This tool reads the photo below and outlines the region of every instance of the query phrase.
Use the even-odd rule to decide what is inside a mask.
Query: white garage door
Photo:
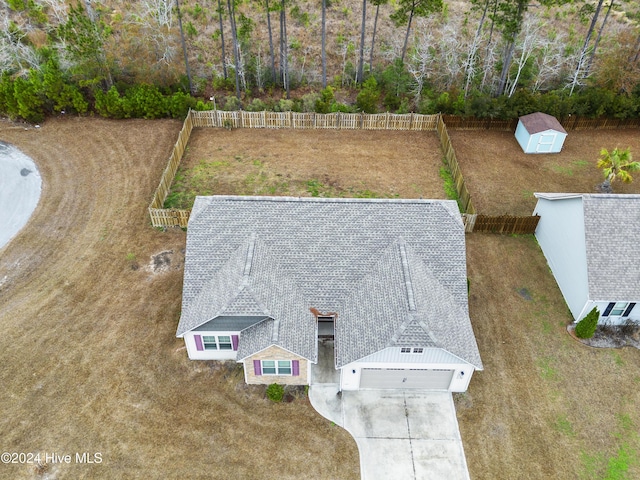
[[[361,373],[360,388],[391,389],[419,389],[448,390],[454,373],[454,370],[400,369],[376,369],[364,368]]]

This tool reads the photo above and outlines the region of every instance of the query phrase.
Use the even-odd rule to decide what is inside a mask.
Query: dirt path
[[[150,227],[145,210],[181,125],[175,121],[114,121],[70,118],[49,120],[38,129],[0,122],[0,140],[13,144],[36,162],[43,180],[42,200],[27,225],[0,254],[0,451],[67,454],[100,452],[103,463],[91,465],[49,463],[44,467],[0,464],[1,478],[40,478],[36,472],[46,472],[54,478],[251,478],[266,470],[279,478],[328,477],[357,478],[358,460],[355,442],[344,432],[321,419],[304,399],[274,407],[261,397],[259,391],[245,387],[235,365],[220,369],[207,362],[189,362],[175,331],[179,315],[185,233],[180,230],[161,232]],[[154,263],[151,256],[164,252]],[[154,272],[151,263],[161,267]]]

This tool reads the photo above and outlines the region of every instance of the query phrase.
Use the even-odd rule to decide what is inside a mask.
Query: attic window
[[[413,347],[415,348],[407,347],[401,347],[401,353],[406,354],[414,353],[415,354],[422,354],[424,350],[422,347]]]

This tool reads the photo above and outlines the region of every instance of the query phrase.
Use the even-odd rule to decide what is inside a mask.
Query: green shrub
[[[317,101],[321,98],[319,93],[309,93],[302,96],[302,112],[316,112],[316,107]]]
[[[282,401],[284,396],[284,386],[275,383],[268,386],[266,390],[266,396],[272,401],[277,403]]]
[[[16,78],[14,82],[14,97],[17,104],[18,111],[18,115],[27,121],[35,123],[40,122],[44,119],[44,96],[41,92],[41,82],[38,81],[36,71],[32,69],[28,79],[20,77]]]
[[[251,103],[246,106],[246,111],[257,112],[267,110],[267,107],[265,102],[258,98],[254,98]]]
[[[281,99],[278,103],[275,108],[276,111],[282,112],[286,112],[293,111],[294,109],[294,101],[290,99]]]
[[[126,118],[143,118],[150,119],[161,118],[167,116],[167,112],[165,98],[158,88],[152,85],[143,84],[134,86],[127,91],[125,95],[124,109]]]
[[[192,97],[184,92],[178,91],[171,96],[166,98],[166,105],[169,115],[173,118],[177,118],[181,119],[185,118],[188,112],[189,108],[196,109],[197,105],[197,101]]]
[[[372,114],[377,112],[378,103],[380,96],[380,92],[375,77],[371,76],[365,81],[361,90],[358,94],[356,100],[356,104],[358,111],[361,111]]]
[[[335,100],[334,87],[328,86],[320,92],[319,97],[315,102],[315,112],[323,114],[329,113],[331,112],[331,108]]]
[[[116,87],[112,86],[106,93],[101,90],[97,90],[95,94],[95,101],[94,108],[98,114],[104,117],[121,119],[125,117],[124,100],[120,95]]]
[[[223,110],[228,111],[233,111],[240,110],[241,108],[241,103],[239,99],[235,96],[229,95],[231,96],[226,96],[224,99],[224,103]]]
[[[598,307],[594,307],[583,319],[579,321],[575,328],[575,333],[577,337],[585,339],[593,337],[594,334],[597,327],[597,324],[600,314],[597,308]]]

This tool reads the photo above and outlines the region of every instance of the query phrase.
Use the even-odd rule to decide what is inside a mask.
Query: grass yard
[[[0,478],[22,479],[169,478],[273,478],[359,479],[359,457],[354,439],[318,415],[300,390],[291,403],[272,404],[264,398],[264,387],[247,387],[237,365],[188,361],[182,340],[174,338],[180,311],[185,235],[181,229],[159,230],[150,228],[146,209],[181,125],[174,121],[116,121],[70,118],[48,120],[38,129],[0,122],[0,140],[12,143],[35,160],[43,179],[43,195],[31,221],[0,254],[0,452],[33,452],[73,456],[77,452],[101,453],[101,464],[0,465]],[[467,235],[470,287],[470,312],[486,371],[475,374],[468,393],[454,396],[471,479],[551,478],[608,479],[640,478],[640,352],[634,349],[596,350],[580,345],[567,335],[568,311],[534,238],[475,234]],[[416,161],[415,178],[398,174],[399,164],[373,168],[353,165],[353,181],[330,184],[340,174],[311,160],[287,159],[289,171],[275,169],[276,158],[257,159],[255,151],[238,150],[244,131],[224,132],[223,154],[240,156],[250,170],[259,159],[266,175],[280,173],[306,181],[314,179],[333,190],[318,189],[318,195],[370,190],[379,195],[443,197],[439,155]],[[352,151],[351,158],[360,159],[367,141],[351,147],[345,141],[333,154],[319,149],[325,161],[336,161],[337,150]],[[416,147],[415,160],[422,149],[431,152],[432,137]],[[398,145],[394,148],[403,152],[415,147]],[[476,170],[466,168],[468,178]]]
[[[34,160],[43,178],[43,194],[30,222],[0,254],[0,452],[38,452],[61,455],[89,452],[102,454],[102,463],[96,464],[0,465],[0,479],[203,478],[236,479],[265,478],[359,478],[359,461],[356,442],[344,431],[318,415],[303,395],[292,402],[274,405],[264,398],[264,387],[245,387],[241,370],[234,364],[222,367],[212,362],[189,362],[182,340],[174,338],[180,311],[185,233],[178,228],[164,232],[150,227],[146,209],[182,124],[174,121],[111,121],[89,118],[48,119],[38,130],[0,121],[0,139],[14,144]]]
[[[536,203],[533,192],[596,193],[596,186],[604,180],[602,172],[595,167],[600,151],[604,147],[610,151],[617,146],[621,148],[630,147],[636,159],[640,159],[640,129],[622,129],[618,130],[594,130],[570,131],[564,143],[563,151],[558,154],[524,154],[512,132],[494,131],[473,131],[449,130],[450,137],[475,208],[478,213],[493,215],[511,214],[516,215],[531,215]],[[622,184],[616,181],[613,185],[614,193],[640,193],[640,174],[636,174],[636,180],[630,184]]]
[[[166,207],[191,208],[195,195],[267,195],[386,198],[394,197],[411,198],[447,198],[439,172],[443,164],[439,143],[435,132],[356,131],[350,130],[237,129],[230,131],[214,128],[196,128],[192,133],[189,144],[166,203]]]
[[[475,233],[467,235],[468,267],[470,282],[470,313],[485,368],[474,375],[467,394],[455,394],[458,418],[470,472],[472,479],[611,479],[640,478],[640,351],[633,348],[596,350],[578,343],[566,333],[566,326],[571,320],[569,312],[533,236],[514,237]]]

